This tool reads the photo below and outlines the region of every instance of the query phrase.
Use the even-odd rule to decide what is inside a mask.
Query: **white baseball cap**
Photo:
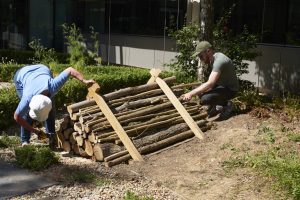
[[[50,98],[44,95],[40,95],[40,94],[32,97],[32,98],[29,105],[30,109],[29,114],[32,119],[42,122],[47,120],[49,113],[52,108],[52,102]]]

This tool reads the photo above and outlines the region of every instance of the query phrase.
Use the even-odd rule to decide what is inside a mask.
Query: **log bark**
[[[175,135],[182,132],[189,130],[189,128],[187,124],[186,123],[182,123],[180,124],[174,125],[167,129],[156,133],[152,135],[146,136],[142,138],[134,140],[133,141],[134,144],[136,148],[139,148],[147,145],[152,144],[159,141]],[[206,124],[208,122],[205,120],[201,120],[196,122],[197,124],[200,127],[201,131]]]
[[[96,105],[96,102],[93,100],[87,100],[83,101],[67,106],[67,111],[68,111],[70,115],[74,113],[79,111],[79,109],[84,108],[90,106]]]
[[[190,130],[188,131],[186,131],[174,136],[167,138],[156,143],[151,144],[140,148],[138,149],[141,154],[143,154],[150,153],[150,152],[158,150],[165,147],[192,137],[194,136],[194,133]],[[128,154],[125,155],[110,161],[106,162],[105,165],[106,167],[110,167],[127,161],[132,157]]]
[[[90,141],[88,140],[84,140],[84,151],[88,154],[86,155],[93,156],[93,147]]]
[[[134,95],[142,92],[151,90],[159,88],[158,84],[157,83],[153,83],[151,84],[147,84],[134,87],[132,87],[121,89],[115,92],[110,93],[102,96],[107,101],[119,98],[123,96]],[[173,83],[176,81],[176,77],[171,77],[164,79],[164,81],[169,84]]]
[[[75,154],[80,155],[82,157],[89,157],[89,155],[85,152],[83,148],[75,144],[72,145],[72,150],[73,150]]]
[[[130,119],[130,118],[139,116],[144,115],[151,113],[168,108],[173,106],[171,102],[167,102],[159,105],[153,106],[149,108],[146,108],[142,110],[132,113],[118,117],[116,118],[120,121],[126,119]],[[96,126],[95,128],[93,127],[96,133],[97,130]],[[109,125],[109,122],[107,122],[107,125]]]
[[[133,137],[139,136],[141,134],[145,132],[146,129],[148,131],[159,128],[163,126],[168,126],[173,125],[178,123],[182,123],[184,121],[182,117],[180,116],[178,116],[171,119],[166,120],[148,124],[146,125],[135,127],[134,128],[128,127],[124,127],[124,129],[126,132],[128,136]],[[195,120],[203,119],[208,115],[205,113],[201,113],[203,114],[199,114],[191,117]],[[112,131],[110,136],[108,137],[113,138],[118,139],[118,138],[114,131]]]
[[[103,144],[95,144],[93,148],[94,154],[95,157],[97,161],[103,161],[105,157],[116,153],[122,151],[122,148],[120,146],[110,143],[105,143]]]
[[[69,140],[70,134],[73,133],[74,129],[73,128],[69,128],[65,130],[64,129],[63,133],[65,140]]]

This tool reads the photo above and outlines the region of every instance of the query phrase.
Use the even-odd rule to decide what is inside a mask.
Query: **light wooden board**
[[[143,161],[143,159],[141,155],[135,147],[134,145],[119,122],[110,109],[102,97],[95,92],[96,91],[98,90],[96,85],[94,84],[93,86],[89,88],[89,92],[88,96],[93,98],[96,102],[99,107],[113,128],[133,159],[139,161]]]
[[[200,138],[198,139],[203,139],[203,133],[196,123],[186,110],[181,103],[177,98],[169,87],[161,78],[157,77],[156,77],[155,81],[160,87],[179,113],[187,124],[191,130],[192,130],[196,137]]]
[[[146,83],[149,84],[154,83],[156,78],[158,77],[161,72],[161,70],[159,69],[153,68],[150,70],[150,74],[152,75],[148,82]]]

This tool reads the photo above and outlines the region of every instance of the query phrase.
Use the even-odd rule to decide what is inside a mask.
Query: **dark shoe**
[[[56,134],[48,134],[49,140],[49,148],[53,150],[56,149],[56,143],[57,145],[56,140]]]
[[[208,118],[209,118],[213,117],[217,115],[221,112],[222,112],[223,108],[223,106],[217,105],[213,105],[215,106],[211,106],[211,107],[208,111]]]
[[[225,106],[224,107],[218,118],[218,120],[225,120],[229,118],[230,118],[233,108],[233,105],[231,101],[228,101],[227,105]]]

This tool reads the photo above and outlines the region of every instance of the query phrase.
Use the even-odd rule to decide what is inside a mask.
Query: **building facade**
[[[197,21],[201,19],[201,0],[0,0],[0,49],[27,49],[32,38],[39,38],[45,47],[54,47],[58,52],[67,50],[63,43],[62,24],[68,24],[75,23],[85,34],[90,31],[89,27],[93,26],[95,30],[100,33],[101,48],[100,53],[103,60],[109,63],[144,67],[148,68],[157,67],[164,68],[164,64],[169,62],[176,56],[176,44],[168,36],[166,28],[181,29],[187,20]],[[295,0],[214,0],[214,17],[216,21],[221,15],[236,2],[236,6],[228,25],[237,33],[241,32],[243,26],[247,25],[250,32],[260,36],[258,47],[263,54],[254,61],[245,61],[250,63],[249,74],[242,77],[255,82],[258,87],[270,90],[286,90],[300,94],[300,0]]]

